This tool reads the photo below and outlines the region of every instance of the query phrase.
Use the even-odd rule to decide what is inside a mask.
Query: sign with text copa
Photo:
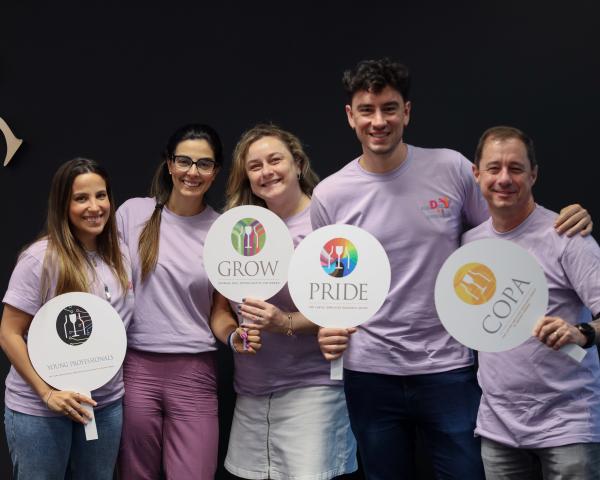
[[[457,250],[446,260],[437,277],[435,289],[435,303],[440,320],[450,335],[469,348],[486,352],[497,352],[509,350],[520,345],[531,337],[534,325],[546,312],[548,304],[548,288],[545,274],[535,258],[526,250],[513,242],[499,239],[485,239],[468,243]],[[560,349],[579,362],[586,352],[577,345],[567,345]]]

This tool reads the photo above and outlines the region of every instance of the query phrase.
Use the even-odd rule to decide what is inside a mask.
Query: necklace
[[[98,268],[97,256],[96,252],[89,252],[90,259],[94,267],[95,274],[98,278],[98,280],[102,283],[106,300],[110,303],[111,299],[111,294],[107,284],[104,280],[100,272],[102,267]]]

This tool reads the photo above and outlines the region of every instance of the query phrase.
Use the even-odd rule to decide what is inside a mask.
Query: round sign
[[[269,210],[258,206],[240,206],[223,213],[212,225],[206,237],[204,248],[204,265],[209,279],[214,287],[228,299],[239,302],[246,296],[267,299],[276,294],[287,282],[289,263],[294,250],[293,241],[286,225],[278,216]]]
[[[323,227],[314,231],[304,238],[297,247],[290,264],[288,287],[291,296],[298,310],[310,320],[320,326],[346,328],[356,326],[372,317],[380,308],[389,292],[391,273],[388,257],[382,246],[374,236],[359,227],[349,225],[337,224]]]
[[[456,250],[444,263],[437,277],[435,288],[435,303],[440,320],[450,335],[463,344],[473,349],[488,352],[497,352],[511,349],[521,344],[532,336],[532,330],[537,320],[545,314],[548,303],[548,289],[545,274],[535,258],[523,248],[513,242],[497,239],[485,239],[469,243]]]
[[[27,343],[28,352],[34,369],[46,383],[60,390],[92,391],[104,385],[119,371],[126,352],[126,335],[123,323],[115,309],[105,300],[95,295],[81,292],[71,292],[54,297],[42,306],[33,319],[28,332]]]

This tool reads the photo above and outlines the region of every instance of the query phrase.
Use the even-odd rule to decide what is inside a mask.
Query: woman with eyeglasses
[[[242,325],[251,324],[260,330],[262,349],[254,356],[234,355],[235,365],[234,384],[237,396],[225,467],[230,472],[239,477],[251,479],[285,479],[324,480],[357,470],[356,445],[350,427],[342,383],[330,380],[330,365],[321,355],[316,337],[317,327],[297,311],[286,287],[267,301],[245,297],[243,304],[230,304],[220,295],[216,297],[212,318],[215,323],[225,323],[234,318]],[[309,208],[312,191],[318,180],[297,137],[274,125],[258,125],[243,134],[235,149],[232,168],[227,185],[227,209],[242,205],[257,205],[270,209],[287,224],[296,246],[311,230]],[[243,353],[237,342],[232,345],[235,352]],[[238,330],[231,335],[236,338],[242,333]]]
[[[93,392],[93,399],[74,391],[56,390],[44,382],[34,369],[27,351],[26,335],[34,315],[51,298],[67,292],[89,292],[111,302],[127,327],[133,311],[133,295],[128,254],[119,244],[109,180],[106,171],[93,160],[78,158],[62,164],[53,177],[49,194],[46,232],[20,254],[3,300],[4,306],[0,328],[0,344],[12,365],[6,381],[5,406],[5,429],[15,480],[45,479],[62,480],[66,475],[75,480],[111,480],[118,454],[122,420],[123,377],[120,371],[105,385]],[[86,441],[83,425],[89,421],[90,416],[83,408],[84,403],[93,406],[98,435],[98,440]]]
[[[203,268],[203,245],[208,230],[219,215],[205,202],[205,194],[212,184],[222,163],[222,146],[218,134],[208,125],[192,124],[179,128],[169,138],[151,187],[151,198],[133,198],[124,203],[117,211],[119,229],[132,257],[134,289],[137,296],[132,326],[128,333],[128,352],[124,363],[125,395],[123,432],[119,462],[119,474],[127,480],[160,478],[162,470],[168,479],[213,479],[216,470],[218,442],[216,355],[216,340],[208,324],[213,300],[213,289]],[[219,325],[227,336],[238,327],[232,320]],[[250,331],[251,346],[258,348],[257,339]]]

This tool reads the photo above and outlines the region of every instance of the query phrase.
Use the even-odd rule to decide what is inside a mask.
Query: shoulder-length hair
[[[188,124],[177,129],[170,137],[162,154],[162,158],[155,172],[151,186],[150,195],[156,202],[156,207],[140,233],[138,249],[141,265],[141,277],[143,282],[156,267],[158,257],[162,209],[169,199],[173,188],[173,183],[169,171],[167,162],[174,156],[177,146],[182,142],[188,140],[206,140],[213,152],[216,168],[221,168],[223,156],[221,141],[216,131],[208,125],[200,124]]]
[[[57,281],[54,295],[75,291],[90,292],[89,273],[94,271],[90,264],[83,245],[73,232],[69,219],[69,212],[74,182],[77,176],[89,173],[97,174],[105,181],[107,193],[110,204],[110,209],[107,221],[102,231],[97,238],[97,253],[116,275],[123,292],[128,290],[129,279],[119,243],[115,217],[115,207],[108,175],[105,169],[92,159],[76,158],[62,164],[55,173],[50,188],[45,238],[49,241],[44,260],[44,273],[53,272]],[[49,277],[42,280],[42,286],[49,283]]]
[[[303,193],[310,197],[319,180],[318,176],[311,168],[309,159],[303,148],[302,144],[298,137],[274,124],[258,124],[243,134],[237,144],[234,151],[231,170],[228,179],[226,190],[226,210],[243,205],[254,205],[266,207],[266,203],[252,192],[246,170],[246,159],[249,148],[256,141],[264,137],[271,136],[280,140],[290,152],[300,169],[299,184]]]

